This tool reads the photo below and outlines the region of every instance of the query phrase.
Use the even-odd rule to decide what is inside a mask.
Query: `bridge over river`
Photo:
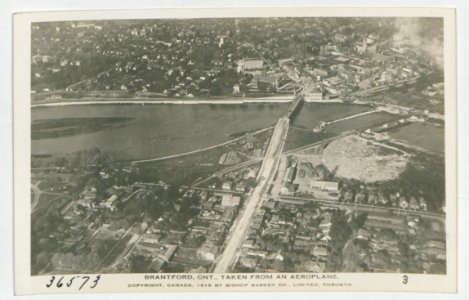
[[[301,106],[303,99],[300,95],[292,102],[287,110],[277,122],[261,166],[256,179],[257,184],[246,200],[245,206],[238,216],[234,223],[225,243],[222,254],[218,257],[213,270],[214,273],[226,273],[231,271],[236,260],[238,253],[247,233],[251,220],[256,211],[261,207],[269,185],[272,181],[279,164],[281,156],[288,132],[290,120],[296,113]]]

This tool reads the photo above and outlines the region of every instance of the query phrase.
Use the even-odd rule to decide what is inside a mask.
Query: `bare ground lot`
[[[323,151],[323,162],[329,170],[335,170],[338,177],[353,179],[357,179],[364,182],[368,182],[385,181],[395,179],[405,170],[408,160],[408,156],[401,154],[380,151],[382,146],[370,142],[357,136],[348,136],[330,143]]]

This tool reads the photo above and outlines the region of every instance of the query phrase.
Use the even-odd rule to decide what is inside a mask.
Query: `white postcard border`
[[[409,278],[408,284],[402,285],[402,274],[351,273],[339,273],[335,274],[338,279],[306,279],[305,283],[312,281],[348,284],[352,285],[341,287],[332,285],[315,287],[304,286],[270,287],[237,287],[231,288],[223,287],[218,291],[401,291],[424,292],[455,292],[457,285],[457,241],[456,138],[456,50],[455,9],[429,8],[322,8],[244,8],[180,9],[81,11],[66,12],[20,13],[15,16],[14,36],[14,219],[15,291],[17,295],[51,293],[77,293],[77,290],[47,289],[45,285],[51,276],[30,276],[30,197],[29,193],[30,177],[30,59],[30,27],[31,22],[50,21],[109,19],[118,19],[231,17],[318,16],[431,16],[444,17],[445,47],[445,127],[446,197],[447,267],[447,275],[406,274]],[[149,283],[144,274],[102,274],[101,282],[94,290],[84,289],[79,292],[98,292],[217,291],[212,287],[185,288],[181,287],[166,287],[159,289],[152,287],[131,288],[128,284],[142,284]],[[249,284],[263,284],[262,279],[249,279]],[[162,284],[186,283],[182,280],[172,280],[166,283],[162,280]],[[207,282],[207,280],[190,280],[193,285]],[[211,284],[221,280],[222,284],[231,283],[219,278]],[[294,282],[301,283],[301,279]],[[218,277],[222,275],[213,274]]]

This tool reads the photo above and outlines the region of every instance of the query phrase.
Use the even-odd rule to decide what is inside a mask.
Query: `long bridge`
[[[272,181],[279,164],[281,156],[288,132],[290,120],[298,111],[303,100],[302,96],[298,96],[291,104],[287,110],[277,122],[261,166],[256,179],[257,184],[247,199],[244,209],[236,219],[230,234],[225,243],[223,251],[217,260],[213,272],[216,273],[226,273],[231,271],[235,263],[238,253],[247,233],[251,220],[254,214],[262,205],[269,185]]]

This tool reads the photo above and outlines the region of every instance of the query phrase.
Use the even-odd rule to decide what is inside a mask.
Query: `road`
[[[262,204],[263,196],[267,189],[269,183],[274,175],[277,168],[289,128],[289,118],[280,118],[277,123],[275,128],[268,148],[257,177],[257,184],[247,200],[244,212],[240,214],[235,222],[236,226],[233,231],[232,235],[227,238],[224,249],[215,266],[213,272],[216,273],[226,273],[231,271],[241,245],[249,228],[250,222],[254,214]]]
[[[38,187],[38,186],[41,181],[40,181],[35,184],[31,184],[31,189],[34,195],[34,199],[32,201],[31,205],[31,209],[33,209],[37,206],[39,198],[42,192]]]
[[[108,261],[115,253],[119,248],[127,235],[131,234],[132,229],[143,219],[144,213],[142,213],[137,219],[128,229],[121,237],[111,249],[105,256],[102,260],[96,267],[97,268],[93,271],[96,273],[104,267],[109,263],[113,263],[117,259],[113,258],[111,262]],[[130,243],[131,242],[135,243],[137,239],[136,240],[131,238],[129,242],[126,243],[126,247],[120,251],[117,255],[122,254],[120,253],[126,252],[123,250],[126,250]]]
[[[31,183],[31,190],[34,195],[34,197],[31,202],[31,212],[34,212],[38,209],[49,203],[62,197],[65,194],[60,193],[56,193],[45,191],[42,190],[38,187],[41,182],[42,181],[38,181],[35,185]],[[58,196],[54,198],[39,205],[39,201],[40,197],[43,194],[54,195]]]

